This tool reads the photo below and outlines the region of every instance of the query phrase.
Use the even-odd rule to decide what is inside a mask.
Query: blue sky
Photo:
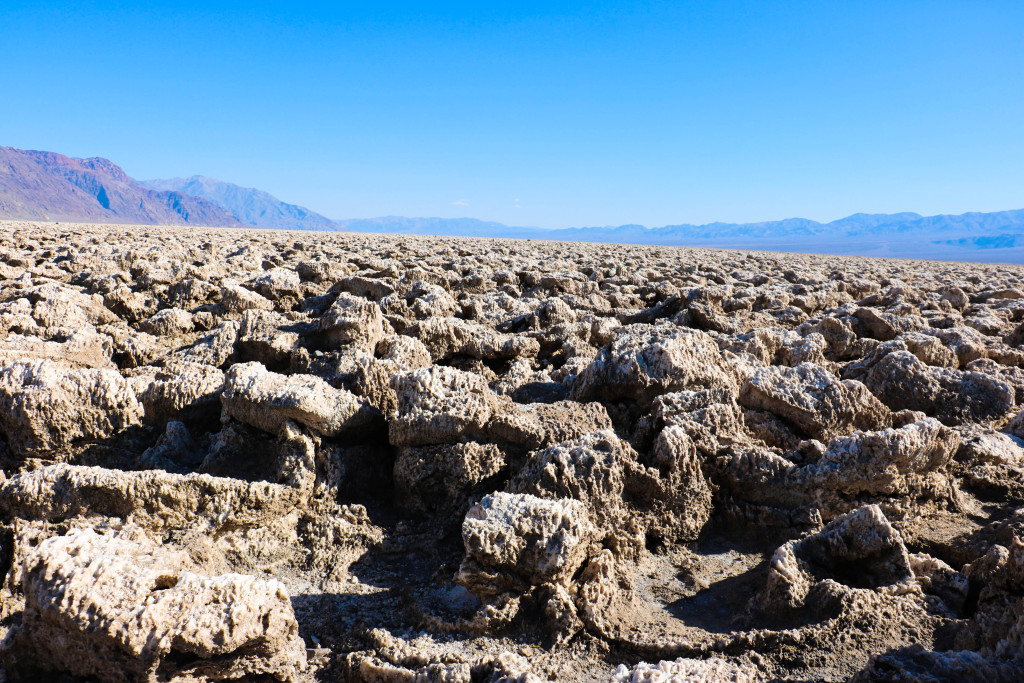
[[[112,159],[138,179],[202,174],[261,189],[334,218],[388,215],[471,217],[541,227],[764,220],[798,216],[827,221],[855,212],[957,213],[1024,208],[1024,2],[902,2],[319,3],[239,2],[57,3],[4,0],[0,5],[4,55],[0,59],[0,144]]]

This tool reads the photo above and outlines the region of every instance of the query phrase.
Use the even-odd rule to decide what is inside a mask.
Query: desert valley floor
[[[0,221],[0,668],[6,681],[348,681],[450,683],[760,681],[1019,681],[1024,668],[1024,267],[671,248],[350,234],[30,223]]]

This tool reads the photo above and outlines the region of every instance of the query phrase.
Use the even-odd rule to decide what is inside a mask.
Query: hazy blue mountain
[[[171,190],[203,198],[232,213],[242,222],[249,225],[266,228],[309,230],[339,230],[335,222],[307,208],[283,202],[266,192],[252,188],[247,188],[212,178],[196,175],[188,178],[161,179],[138,181],[141,185],[156,190]]]
[[[102,158],[74,159],[50,152],[32,152],[0,146],[0,218],[102,222],[241,226],[246,225],[271,228],[449,236],[488,237],[661,245],[957,260],[1024,263],[1024,210],[927,216],[915,213],[877,214],[858,213],[827,223],[800,218],[750,223],[683,224],[649,227],[636,224],[548,229],[507,225],[470,218],[415,218],[394,216],[333,220],[303,207],[283,202],[266,192],[200,176],[164,180],[134,181],[112,162]]]
[[[916,213],[876,214],[859,213],[828,223],[799,218],[743,224],[719,222],[699,225],[686,224],[649,227],[634,224],[617,226],[581,227],[551,230],[511,226],[465,218],[456,219],[391,217],[338,221],[339,225],[353,231],[451,236],[490,237],[743,249],[913,258],[1024,263],[1024,210],[952,215],[922,216]]]

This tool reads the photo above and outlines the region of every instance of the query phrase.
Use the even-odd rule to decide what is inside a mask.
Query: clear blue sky
[[[1024,208],[1024,2],[828,2],[395,3],[215,2],[53,2],[1,0],[0,144],[111,158],[137,179],[204,174],[266,191],[334,218],[388,215],[471,217],[541,227],[761,220],[797,216],[827,221],[855,212],[955,213]]]

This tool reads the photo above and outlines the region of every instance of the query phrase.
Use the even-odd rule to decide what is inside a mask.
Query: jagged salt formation
[[[1022,667],[1024,520],[1024,271],[1018,268],[601,245],[6,223],[0,258],[0,562],[0,665],[10,681],[66,675],[86,680],[618,681],[1015,679]]]

